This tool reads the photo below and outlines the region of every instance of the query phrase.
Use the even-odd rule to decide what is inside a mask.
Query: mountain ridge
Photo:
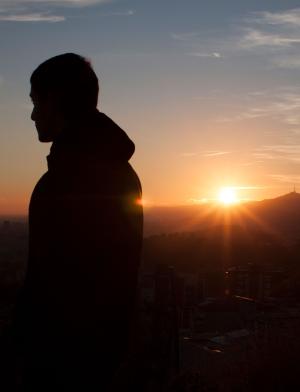
[[[224,206],[214,203],[208,203],[196,205],[159,207],[151,207],[145,208],[145,236],[166,233],[182,232],[185,231],[192,232],[201,229],[206,229],[211,226],[238,225],[242,227],[252,228],[257,227],[265,232],[272,233],[278,233],[287,241],[295,241],[300,238],[300,194],[294,191],[271,199],[264,199],[260,201],[251,201],[228,206]]]

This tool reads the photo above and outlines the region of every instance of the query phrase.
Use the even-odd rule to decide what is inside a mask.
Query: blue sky
[[[143,182],[145,200],[155,204],[180,204],[204,198],[213,198],[220,186],[231,185],[240,188],[240,198],[257,199],[276,196],[292,189],[294,183],[300,185],[300,4],[296,1],[199,1],[193,0],[134,1],[118,0],[110,1],[66,0],[48,1],[0,0],[0,211],[26,211],[32,187],[46,168],[45,156],[51,146],[39,144],[33,124],[30,120],[29,77],[34,68],[45,59],[57,54],[71,51],[89,57],[100,79],[101,91],[99,107],[123,127],[136,144],[136,154],[132,161]]]

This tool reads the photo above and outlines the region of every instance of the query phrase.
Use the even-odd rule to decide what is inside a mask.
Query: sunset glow
[[[224,187],[219,190],[218,198],[219,202],[225,205],[229,205],[234,204],[238,202],[238,200],[235,189],[232,187]]]
[[[47,157],[52,143],[39,143],[34,123],[30,119],[32,108],[30,97],[30,75],[37,66],[50,57],[63,53],[74,52],[89,58],[100,82],[99,110],[109,116],[124,130],[136,146],[130,162],[141,182],[145,207],[157,206],[212,203],[222,207],[234,204],[274,198],[300,188],[299,162],[300,150],[300,88],[299,77],[300,7],[296,0],[275,1],[257,0],[210,2],[176,2],[176,12],[172,0],[159,2],[159,7],[148,1],[92,0],[20,0],[8,1],[0,0],[0,18],[1,34],[8,38],[1,43],[0,96],[1,138],[0,147],[0,215],[27,215],[31,195],[36,182],[47,170]],[[220,188],[234,188],[224,191]]]

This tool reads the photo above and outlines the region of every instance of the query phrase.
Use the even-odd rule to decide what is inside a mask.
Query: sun
[[[219,202],[225,205],[229,205],[234,204],[238,202],[238,197],[237,199],[236,191],[234,187],[224,187],[219,190],[218,198]]]

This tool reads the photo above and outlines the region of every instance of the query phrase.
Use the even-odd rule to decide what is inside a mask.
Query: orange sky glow
[[[30,118],[32,107],[29,97],[29,77],[34,68],[44,60],[60,53],[73,51],[89,58],[100,81],[100,96],[98,108],[109,116],[125,130],[137,147],[131,163],[141,179],[143,190],[143,205],[147,206],[168,205],[185,205],[220,201],[220,189],[230,187],[239,203],[276,197],[300,188],[300,112],[299,43],[300,31],[299,10],[292,0],[287,0],[280,7],[264,0],[228,1],[218,4],[218,19],[213,2],[178,2],[177,12],[172,12],[172,3],[168,0],[160,4],[160,13],[151,2],[133,2],[128,10],[119,0],[103,2],[81,2],[81,7],[75,7],[75,1],[70,1],[67,8],[60,2],[49,2],[49,14],[39,18],[42,1],[26,2],[15,0],[14,4],[0,10],[0,33],[7,38],[0,46],[0,215],[27,214],[30,196],[37,181],[47,169],[46,160],[51,144],[39,144],[34,126]],[[79,20],[83,29],[78,29]]]

